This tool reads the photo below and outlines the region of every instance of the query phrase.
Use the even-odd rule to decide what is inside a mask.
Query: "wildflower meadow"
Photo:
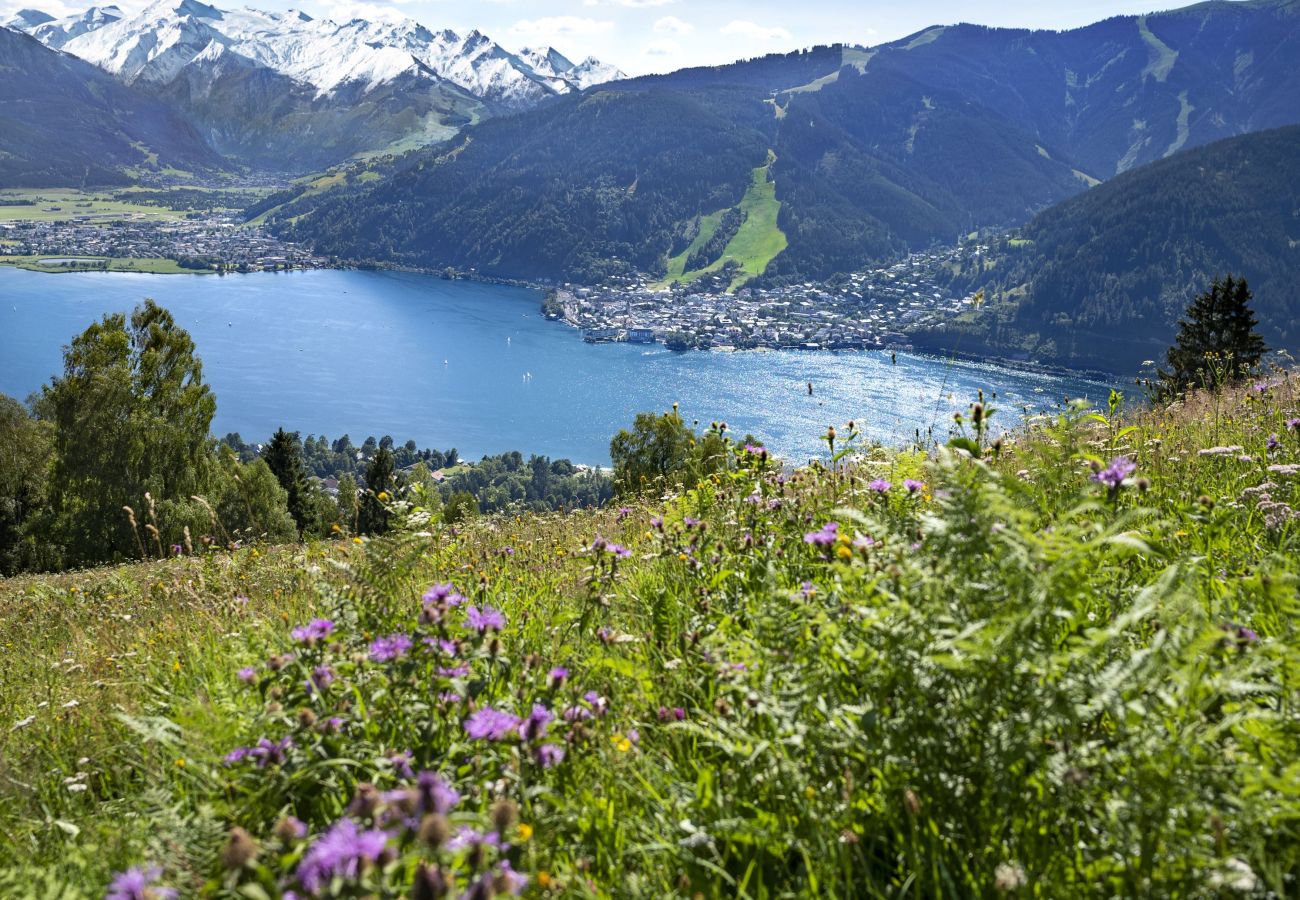
[[[1295,375],[1283,373],[1156,407],[1073,402],[995,438],[983,399],[959,419],[952,446],[899,449],[860,446],[852,424],[829,433],[824,461],[792,470],[757,443],[721,442],[730,462],[695,485],[584,513],[493,516],[450,526],[421,509],[418,495],[391,501],[391,536],[188,553],[156,562],[0,581],[0,895],[7,897],[210,898],[773,897],[1142,897],[1293,896],[1300,891],[1300,417]]]

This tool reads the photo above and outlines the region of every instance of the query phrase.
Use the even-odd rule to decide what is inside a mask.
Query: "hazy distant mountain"
[[[986,316],[926,334],[925,343],[939,347],[959,346],[972,352],[1018,353],[1045,361],[1136,370],[1144,359],[1158,359],[1172,340],[1177,320],[1193,297],[1217,275],[1245,276],[1253,290],[1262,333],[1273,348],[1300,351],[1300,125],[1223,140],[1134,170],[1043,213],[1022,230],[1019,240],[1000,249],[997,268],[964,287],[988,286],[992,301]]]
[[[385,180],[323,201],[321,212],[301,220],[296,232],[332,252],[440,265],[472,266],[495,273],[590,279],[620,268],[659,272],[703,217],[741,204],[753,170],[774,152],[770,169],[788,248],[766,269],[768,278],[798,280],[852,270],[899,251],[952,239],[981,225],[1012,225],[1118,172],[1224,136],[1300,121],[1300,0],[1207,3],[1172,13],[1113,19],[1071,32],[1035,32],[966,26],[938,27],[876,49],[832,47],[618,82],[582,96],[548,104],[507,122],[487,122],[398,166]],[[683,147],[664,145],[664,128],[679,134]],[[299,217],[311,204],[297,203],[288,212]]]
[[[194,170],[220,167],[222,161],[207,148],[195,130],[162,102],[122,84],[99,69],[75,57],[50,49],[24,33],[0,26],[0,186],[64,186],[122,184],[130,182],[123,170],[157,171],[163,168]]]
[[[392,23],[356,19],[342,24],[314,19],[302,12],[268,13],[250,9],[223,10],[196,0],[162,0],[135,15],[124,15],[115,7],[96,8],[59,20],[36,14],[19,15],[27,31],[45,43],[93,63],[126,82],[179,105],[219,151],[256,166],[296,170],[324,166],[361,152],[400,149],[445,139],[464,125],[500,111],[520,109],[622,74],[592,59],[578,66],[551,52],[563,65],[548,65],[541,71],[476,31],[463,36],[447,30],[434,32],[411,20]]]

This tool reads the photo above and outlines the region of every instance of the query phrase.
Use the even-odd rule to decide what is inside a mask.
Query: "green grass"
[[[152,188],[119,188],[89,191],[67,188],[39,188],[35,189],[0,189],[0,200],[31,200],[34,206],[0,206],[0,222],[42,221],[47,222],[78,219],[103,224],[130,219],[144,219],[160,221],[174,221],[182,219],[187,210],[174,210],[163,207],[114,199],[114,195],[148,192],[154,192]],[[206,193],[221,193],[232,191],[243,194],[260,192],[254,189],[185,186],[179,190],[189,191],[200,190]]]
[[[126,272],[157,274],[210,274],[211,270],[188,269],[180,266],[175,260],[164,258],[59,257],[47,255],[29,256],[0,255],[0,265],[7,265],[32,271],[54,274],[93,271]],[[78,263],[87,262],[93,263],[94,267],[88,268],[74,264],[42,264],[43,259],[76,259]]]
[[[766,165],[754,169],[751,184],[738,206],[747,217],[718,260],[706,267],[689,272],[683,271],[688,258],[711,238],[726,210],[721,210],[702,218],[698,236],[687,250],[668,261],[668,274],[660,286],[694,281],[703,276],[719,270],[730,260],[741,266],[729,289],[733,291],[764,272],[773,259],[787,248],[789,242],[777,223],[781,204],[776,197],[776,185],[769,177],[774,155]]]
[[[483,519],[449,528],[419,519],[392,538],[205,556],[0,582],[0,826],[0,896],[100,897],[113,870],[155,862],[186,897],[280,897],[318,836],[341,820],[385,825],[393,865],[362,867],[323,896],[408,897],[417,864],[435,863],[464,889],[502,853],[449,848],[445,828],[502,832],[527,897],[1288,896],[1300,871],[1300,679],[1300,430],[1287,430],[1300,409],[1295,376],[1273,374],[1260,392],[1247,384],[1164,408],[1092,412],[1070,405],[971,455],[947,451],[861,447],[841,428],[838,460],[787,473],[749,452],[690,490],[657,491],[621,510]],[[464,724],[485,708],[528,715],[535,703],[557,714],[540,736],[473,739]],[[394,755],[409,752],[413,769],[436,771],[462,795],[443,821],[423,814]],[[291,736],[293,745],[266,767],[222,761],[231,748]],[[221,860],[232,828],[246,829],[261,854],[228,870]],[[373,659],[372,641],[395,633],[415,636],[413,648],[394,660]],[[295,642],[289,629],[318,615],[337,623],[325,641]],[[1121,454],[1137,468],[1112,490],[1091,476]],[[468,605],[502,611],[501,633],[468,628]],[[444,581],[468,595],[459,606],[421,596]],[[564,760],[547,769],[536,764],[538,746],[564,747]],[[290,813],[312,832],[307,844],[276,826]],[[332,684],[304,686],[318,665],[331,666]],[[598,535],[628,548],[625,556],[592,543]]]

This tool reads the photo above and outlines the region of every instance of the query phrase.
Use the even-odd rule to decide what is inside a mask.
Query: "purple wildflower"
[[[466,614],[467,618],[467,627],[477,631],[482,634],[490,630],[501,631],[505,626],[505,618],[501,612],[490,606],[484,605],[481,609],[472,605],[467,608]]]
[[[598,536],[594,540],[591,548],[592,552],[598,553],[602,551],[619,558],[627,558],[631,556],[631,551],[619,544],[608,541],[602,537]]]
[[[547,727],[555,718],[552,712],[540,704],[534,704],[529,715],[519,726],[519,735],[526,741],[538,741],[547,734]]]
[[[1132,475],[1137,468],[1136,464],[1127,458],[1121,456],[1112,460],[1109,467],[1093,475],[1091,480],[1105,485],[1113,491],[1117,491],[1122,485],[1125,479]]]
[[[804,542],[815,546],[828,547],[834,544],[838,538],[839,524],[832,521],[823,525],[820,531],[806,533],[804,536]]]
[[[501,849],[503,845],[499,833],[494,831],[484,833],[468,826],[461,826],[447,844],[448,849],[455,852],[476,847],[490,847],[496,849]]]
[[[398,633],[390,635],[379,637],[370,644],[370,660],[377,662],[386,662],[406,656],[412,647],[414,642],[406,635]]]
[[[621,522],[627,519],[633,512],[632,508],[624,506],[625,507],[620,507],[617,513],[617,521]]]
[[[161,877],[162,871],[160,867],[155,866],[147,868],[132,867],[114,876],[104,900],[168,900],[177,896],[178,892],[173,888],[158,886],[154,883]]]
[[[665,522],[661,516],[656,515],[651,517],[650,525],[657,530],[662,530]]]
[[[917,479],[904,479],[903,485],[909,494],[915,494],[924,490],[925,484]]]
[[[335,627],[335,623],[329,620],[317,618],[306,625],[294,628],[291,632],[291,636],[296,642],[309,645],[313,644],[328,637]]]
[[[1294,431],[1300,434],[1300,418],[1293,418],[1286,421],[1285,426],[1288,430]]]
[[[247,684],[250,684],[257,680],[257,669],[254,667],[244,667],[237,673],[239,680]]]
[[[805,599],[810,598],[817,593],[817,588],[811,581],[805,581],[801,583],[800,592]]]
[[[318,727],[322,733],[329,734],[337,734],[341,732],[343,725],[343,721],[340,717],[334,716],[322,721]]]
[[[464,724],[465,730],[470,739],[500,741],[517,731],[521,721],[517,716],[488,707],[484,707],[471,714]]]
[[[594,691],[589,691],[584,694],[583,698],[591,707],[594,713],[598,716],[604,716],[608,711],[608,700]]]
[[[235,748],[224,757],[227,764],[234,764],[247,760],[253,760],[258,768],[264,768],[269,765],[279,765],[285,761],[285,752],[293,746],[292,738],[288,737],[283,738],[278,742],[274,742],[265,737],[261,737],[255,746]]]
[[[1281,442],[1277,434],[1271,434],[1266,441],[1266,450],[1269,452],[1273,452],[1281,448]]]
[[[411,767],[411,763],[413,759],[412,753],[408,750],[394,754],[389,757],[389,761],[393,768],[395,773],[404,779],[411,779],[415,777],[415,773]]]
[[[458,665],[449,667],[440,667],[436,670],[436,674],[440,677],[447,678],[456,678],[463,677],[469,674],[471,670],[469,665],[463,663]]]
[[[529,880],[528,876],[518,872],[513,869],[509,860],[502,860],[497,867],[496,882],[503,883],[507,893],[513,896],[520,896],[527,885]]]
[[[453,585],[449,583],[435,584],[426,591],[422,598],[424,605],[430,607],[452,608],[461,605],[466,599],[462,594],[458,593]]]
[[[866,487],[871,491],[882,494],[889,492],[893,485],[887,480],[878,478],[870,482]]]
[[[565,751],[563,747],[555,744],[545,744],[537,748],[536,757],[538,764],[544,769],[550,769],[562,762],[565,756]]]
[[[457,791],[442,780],[440,776],[433,772],[423,771],[417,776],[417,790],[419,794],[421,812],[428,813],[448,814],[459,802],[462,797]]]
[[[332,668],[327,665],[319,665],[314,668],[309,684],[317,690],[323,690],[332,684],[335,679],[335,674]]]
[[[551,689],[557,689],[566,681],[570,674],[568,669],[562,666],[558,666],[551,669],[548,675],[548,684]]]
[[[361,874],[364,865],[376,862],[384,851],[389,837],[383,830],[362,830],[352,819],[341,819],[310,848],[297,869],[297,878],[305,889],[314,894],[329,885],[334,878],[355,879]]]

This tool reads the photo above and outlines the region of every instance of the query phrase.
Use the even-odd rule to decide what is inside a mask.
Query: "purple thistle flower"
[[[501,860],[497,867],[495,881],[499,883],[503,883],[507,893],[513,896],[520,896],[529,881],[529,877],[514,870],[508,860]]]
[[[370,660],[377,662],[386,662],[406,656],[414,644],[407,635],[398,633],[375,639],[370,646]]]
[[[811,581],[805,581],[801,583],[800,592],[805,599],[810,598],[817,593],[817,588]]]
[[[257,669],[254,667],[244,667],[237,672],[238,679],[246,684],[251,684],[257,680]]]
[[[622,522],[628,518],[633,512],[632,508],[624,506],[619,508],[616,518],[618,522]]]
[[[412,753],[408,750],[391,755],[388,760],[393,767],[395,773],[404,779],[411,779],[415,777],[415,773],[411,767],[411,763],[413,759]]]
[[[332,668],[327,665],[319,665],[314,668],[310,679],[310,683],[316,690],[323,690],[332,684],[335,679],[335,674]]]
[[[688,528],[693,528],[702,524],[701,521],[687,515],[683,520],[683,524]]]
[[[464,724],[465,731],[471,739],[497,741],[503,740],[518,730],[521,720],[515,715],[488,707],[484,707],[471,714]]]
[[[490,847],[496,849],[501,849],[503,845],[499,833],[494,831],[485,833],[468,826],[461,826],[447,844],[448,849],[455,852],[476,847]]]
[[[651,526],[657,530],[662,530],[664,525],[664,521],[662,517],[657,515],[651,517],[650,522]]]
[[[1281,447],[1281,442],[1277,434],[1271,434],[1266,441],[1266,450],[1269,452],[1273,452],[1277,450]]]
[[[1300,418],[1294,418],[1286,420],[1285,427],[1289,430],[1294,431],[1300,434]]]
[[[544,769],[550,769],[562,762],[565,756],[565,751],[562,746],[553,744],[545,744],[537,748],[536,757],[538,764]]]
[[[874,492],[882,494],[889,492],[893,485],[887,480],[878,478],[868,483],[867,488]]]
[[[589,704],[593,712],[598,716],[604,716],[608,711],[608,700],[594,691],[588,691],[583,695],[583,699]]]
[[[505,626],[505,618],[501,612],[490,606],[484,605],[481,610],[477,606],[470,605],[466,610],[467,621],[467,627],[477,631],[482,634],[490,630],[501,631]]]
[[[530,742],[539,740],[547,734],[547,727],[554,719],[554,715],[544,706],[540,704],[534,704],[529,715],[519,726],[519,735],[526,741]]]
[[[463,677],[469,674],[471,670],[468,664],[463,663],[458,665],[450,667],[440,667],[436,670],[436,674],[440,677],[447,678],[456,678]]]
[[[428,607],[452,608],[461,605],[466,599],[463,595],[457,592],[451,583],[435,584],[426,591],[422,598],[424,605]]]
[[[417,790],[419,794],[420,809],[424,813],[430,813],[447,814],[460,802],[461,796],[457,791],[442,780],[440,776],[433,772],[423,771],[417,776]]]
[[[335,623],[329,620],[317,618],[306,625],[294,628],[291,632],[291,636],[296,642],[309,645],[326,638],[335,629]]]
[[[552,667],[548,674],[548,685],[552,690],[557,689],[564,684],[570,674],[569,670],[562,666]]]
[[[852,545],[855,549],[864,550],[876,545],[877,541],[871,536],[858,534],[853,541]]]
[[[296,873],[298,880],[307,891],[317,893],[337,877],[353,881],[361,874],[364,866],[376,862],[385,850],[389,837],[383,830],[362,830],[352,819],[342,819],[314,843],[299,865]]]
[[[169,900],[178,896],[178,892],[173,888],[158,886],[154,883],[163,875],[160,867],[154,866],[148,868],[132,867],[113,877],[104,900]]]
[[[1112,491],[1117,491],[1122,485],[1125,479],[1132,475],[1137,468],[1136,464],[1127,458],[1121,456],[1112,460],[1109,467],[1093,475],[1091,480],[1105,485]]]
[[[838,538],[839,524],[832,521],[823,525],[820,531],[806,533],[804,536],[804,542],[811,545],[826,547],[833,545]]]
[[[903,485],[909,494],[915,494],[924,490],[925,484],[919,480],[913,479],[905,479]]]
[[[574,705],[564,709],[563,717],[566,722],[584,721],[593,717],[591,710],[583,706]]]

